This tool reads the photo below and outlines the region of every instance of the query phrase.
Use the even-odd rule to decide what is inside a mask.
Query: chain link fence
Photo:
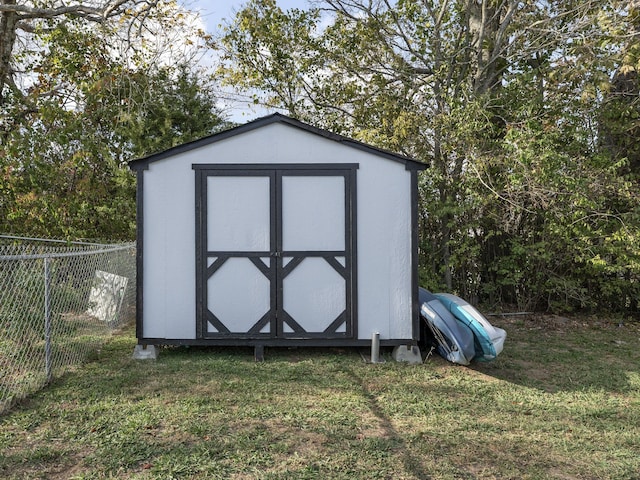
[[[135,244],[122,244],[106,245],[0,236],[0,414],[6,411],[18,400],[40,388],[75,365],[87,360],[95,352],[111,333],[133,320],[135,316]]]

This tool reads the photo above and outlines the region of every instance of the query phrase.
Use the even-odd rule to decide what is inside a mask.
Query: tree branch
[[[57,7],[45,8],[40,8],[22,4],[0,4],[0,13],[15,13],[21,19],[49,19],[64,16],[72,16],[84,18],[88,20],[100,23],[111,17],[121,14],[127,4],[134,6],[141,4],[155,5],[158,1],[138,0],[110,0],[100,7],[92,6],[82,3],[78,3],[71,5],[62,5]]]

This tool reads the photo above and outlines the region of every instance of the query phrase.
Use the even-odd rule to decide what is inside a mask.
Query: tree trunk
[[[640,128],[634,120],[640,115],[640,76],[637,69],[638,57],[640,50],[639,42],[640,32],[640,0],[630,0],[629,5],[629,40],[624,49],[624,56],[611,81],[611,89],[605,102],[604,116],[600,121],[600,132],[601,144],[609,150],[615,160],[627,158],[627,164],[620,170],[620,174],[629,174],[636,178],[640,178],[640,148],[637,139],[640,134]]]
[[[496,0],[467,0],[469,29],[474,56],[473,62],[474,70],[472,81],[473,91],[478,95],[483,95],[491,92],[500,86],[502,68],[499,61],[503,58],[500,52],[501,47],[498,35],[501,24],[501,13],[496,5]]]
[[[4,105],[5,91],[12,82],[12,66],[11,68],[12,53],[16,38],[16,29],[18,21],[18,15],[16,12],[9,11],[0,13],[0,106]],[[17,0],[0,0],[0,4],[7,5],[15,5]]]

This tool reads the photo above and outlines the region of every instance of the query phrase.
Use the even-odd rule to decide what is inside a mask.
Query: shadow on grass
[[[510,382],[548,392],[598,390],[614,393],[625,393],[638,388],[637,379],[640,375],[640,324],[623,325],[602,322],[591,325],[564,319],[560,325],[549,322],[540,321],[539,317],[514,320],[508,318],[495,321],[496,325],[507,330],[508,335],[504,350],[495,361],[486,363],[473,363],[471,367],[475,371]]]
[[[416,455],[412,453],[411,449],[404,439],[402,435],[395,427],[392,421],[385,413],[384,409],[380,404],[378,397],[368,389],[365,380],[355,372],[353,368],[346,367],[345,371],[355,384],[361,388],[362,397],[366,399],[369,409],[378,420],[381,428],[386,436],[391,442],[395,446],[395,450],[401,459],[404,466],[405,470],[416,478],[423,480],[428,480],[431,478],[424,469],[420,460]]]

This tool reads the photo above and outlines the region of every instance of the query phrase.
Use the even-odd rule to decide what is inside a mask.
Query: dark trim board
[[[412,296],[412,329],[414,338],[420,338],[420,316],[419,293],[419,243],[418,206],[419,199],[418,190],[418,172],[414,168],[411,172],[411,274]]]
[[[138,339],[144,336],[143,327],[144,322],[143,317],[143,306],[144,284],[143,280],[144,276],[144,258],[143,260],[144,249],[144,170],[139,170],[135,173],[137,178],[136,193],[137,237],[136,238],[136,335]]]
[[[309,171],[308,175],[332,175],[327,170],[352,170],[360,168],[358,163],[311,163],[307,164],[285,163],[278,163],[256,164],[249,163],[243,164],[204,164],[199,163],[191,165],[193,170],[211,170],[222,171],[217,175],[224,175],[223,171],[231,171],[226,175],[236,176],[241,175],[246,171],[245,175],[255,176],[250,172],[264,170],[268,171],[275,170],[288,170],[295,171],[297,175],[302,175],[301,171]]]
[[[202,223],[203,210],[202,208],[203,202],[201,201],[204,189],[203,184],[207,180],[200,175],[195,175],[195,197],[196,199],[194,208],[195,212],[195,236],[196,240],[195,249],[195,255],[196,265],[195,263],[196,278],[202,278],[204,274],[204,269],[205,261],[203,256],[202,249],[199,244],[199,239],[203,236]],[[195,287],[195,298],[196,318],[199,312],[203,311],[203,301],[202,287],[196,280]],[[196,334],[199,339],[204,336],[204,323],[196,321]]]
[[[281,339],[257,338],[227,339],[223,338],[209,339],[176,339],[154,338],[144,338],[138,339],[138,344],[142,345],[191,346],[235,346],[239,347],[246,346],[252,347],[261,345],[267,347],[340,347],[371,347],[371,339],[340,339],[318,338],[288,338]],[[380,345],[386,347],[402,345],[416,345],[419,341],[415,339],[393,339],[389,340],[380,340]]]

